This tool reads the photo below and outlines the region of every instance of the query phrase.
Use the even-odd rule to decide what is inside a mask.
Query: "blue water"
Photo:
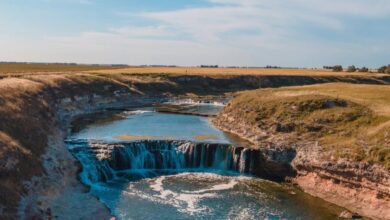
[[[143,111],[139,110],[125,113],[125,117],[121,120],[113,121],[107,124],[93,124],[88,126],[77,133],[73,134],[70,138],[75,139],[91,139],[112,142],[147,139],[156,140],[166,139],[198,141],[214,143],[230,143],[229,137],[221,131],[212,126],[207,117],[203,117],[188,115],[184,115],[160,113],[151,111]]]
[[[233,219],[243,219],[247,220],[258,219],[279,220],[283,219],[332,220],[337,219],[341,209],[319,199],[310,196],[292,187],[271,182],[251,177],[228,175],[224,173],[212,172],[184,172],[179,174],[169,175],[164,175],[127,182],[116,181],[109,183],[95,184],[91,189],[91,193],[99,197],[102,202],[107,205],[118,219],[148,219],[152,220],[159,219],[168,220],[175,219],[208,219],[212,220]]]

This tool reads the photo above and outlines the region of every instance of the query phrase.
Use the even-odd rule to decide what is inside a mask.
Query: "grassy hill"
[[[360,85],[337,83],[272,89],[264,89],[252,91],[242,92],[228,105],[223,114],[236,118],[257,129],[258,136],[251,139],[260,143],[275,142],[294,143],[302,144],[312,141],[318,141],[323,151],[323,156],[329,159],[346,158],[356,161],[364,161],[381,164],[390,170],[390,86],[370,85]]]

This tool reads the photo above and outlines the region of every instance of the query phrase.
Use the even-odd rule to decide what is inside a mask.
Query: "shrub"
[[[366,67],[363,67],[358,70],[360,72],[367,72],[370,70]]]
[[[386,65],[388,66],[383,66],[379,68],[378,69],[378,73],[385,73],[390,74],[390,65]]]
[[[355,72],[356,70],[356,68],[353,64],[351,67],[350,65],[347,69],[347,72]]]
[[[378,70],[378,73],[384,73],[386,69],[386,66],[381,66],[383,67],[378,68],[377,72]]]
[[[340,65],[335,65],[337,66],[333,66],[333,68],[332,68],[334,72],[339,72],[343,71],[343,67]]]

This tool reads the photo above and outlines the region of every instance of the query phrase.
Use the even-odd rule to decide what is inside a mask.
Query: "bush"
[[[385,73],[390,74],[390,65],[386,65],[388,66],[383,66],[378,69],[378,73]]]
[[[333,66],[332,70],[334,71],[332,72],[339,72],[343,71],[343,67],[340,65],[335,65],[337,66]]]
[[[347,72],[355,72],[356,70],[356,68],[353,64],[351,67],[350,65],[347,69]]]
[[[370,70],[366,67],[363,67],[358,70],[360,72],[367,72]]]
[[[378,73],[384,73],[386,69],[386,66],[381,66],[383,67],[378,68],[377,72],[378,70]]]

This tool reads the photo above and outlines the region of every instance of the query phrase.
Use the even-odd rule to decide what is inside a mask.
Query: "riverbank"
[[[214,124],[221,129],[234,133],[250,141],[260,148],[276,148],[293,147],[298,151],[293,164],[299,175],[291,180],[302,188],[305,192],[346,208],[361,215],[376,219],[390,219],[388,211],[390,207],[390,185],[389,164],[390,160],[389,125],[390,88],[386,86],[379,86],[340,84],[325,84],[320,85],[251,91],[238,94],[214,120]]]
[[[213,76],[179,75],[175,76],[163,74],[142,75],[132,74],[109,74],[73,73],[51,74],[46,73],[42,75],[37,74],[3,78],[0,82],[0,144],[1,148],[0,157],[0,196],[8,200],[0,200],[0,214],[6,219],[14,219],[17,214],[26,216],[45,215],[64,215],[71,206],[62,208],[57,203],[49,200],[55,198],[61,200],[60,196],[67,191],[65,186],[74,185],[82,195],[84,188],[75,179],[78,167],[65,148],[62,142],[69,128],[68,123],[76,116],[87,113],[91,113],[109,108],[144,105],[146,103],[156,102],[171,96],[194,97],[204,95],[222,95],[229,92],[267,87],[272,87],[300,85],[338,81],[360,83],[366,82],[381,84],[387,84],[389,79],[382,76],[350,76],[346,77],[322,76]],[[50,186],[50,188],[40,187],[42,182],[46,182],[44,186]],[[94,204],[94,198],[84,198]],[[28,198],[39,198],[33,201]]]

